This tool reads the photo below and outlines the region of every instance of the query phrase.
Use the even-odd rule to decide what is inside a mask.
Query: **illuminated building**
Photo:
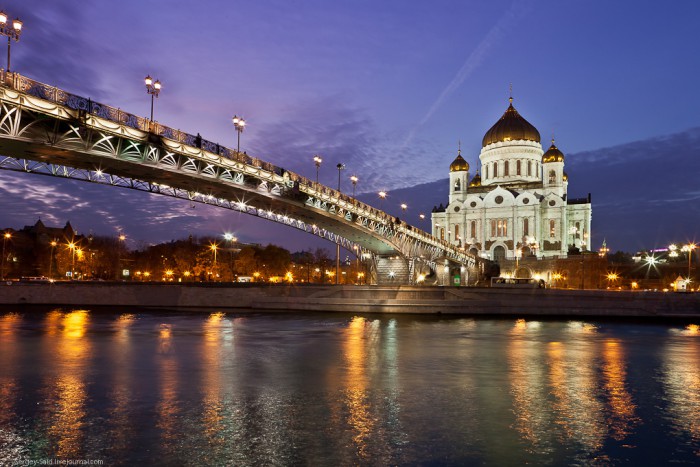
[[[543,151],[538,130],[521,116],[513,106],[511,97],[509,106],[501,118],[485,133],[479,158],[481,170],[470,177],[470,167],[461,154],[461,146],[456,158],[450,166],[449,202],[446,207],[434,208],[432,215],[432,234],[441,239],[462,247],[474,254],[495,261],[524,257],[551,258],[565,258],[572,247],[582,251],[591,250],[591,197],[573,199],[568,197],[568,176],[564,171],[565,157],[553,142],[547,152]]]

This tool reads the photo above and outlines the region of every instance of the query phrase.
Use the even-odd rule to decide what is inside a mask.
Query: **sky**
[[[603,238],[616,249],[629,251],[670,241],[700,240],[698,106],[700,2],[695,0],[616,2],[592,0],[386,1],[185,1],[174,0],[102,2],[26,0],[0,3],[0,9],[25,23],[20,41],[12,44],[12,69],[24,75],[145,117],[151,110],[143,79],[148,73],[164,84],[155,106],[155,120],[234,149],[237,137],[230,119],[236,113],[249,123],[241,137],[241,150],[314,179],[313,154],[324,157],[319,179],[334,188],[337,184],[336,163],[345,163],[342,190],[351,191],[349,175],[356,174],[362,199],[373,204],[380,189],[390,192],[384,208],[398,213],[398,204],[411,200],[406,219],[417,224],[418,212],[428,213],[437,194],[447,201],[447,184],[432,183],[445,179],[460,142],[464,158],[476,169],[483,135],[506,110],[511,84],[515,108],[541,132],[544,148],[553,134],[565,155],[570,197],[593,196],[593,246]],[[41,220],[50,225],[62,225],[69,220],[78,230],[106,236],[125,231],[133,247],[171,239],[234,232],[242,241],[279,244],[293,251],[317,244],[309,236],[237,213],[149,194],[0,170],[0,226],[18,228]],[[668,231],[628,228],[649,216]],[[671,222],[671,204],[686,215],[683,223]],[[686,183],[673,182],[671,173],[680,170]],[[415,187],[430,183],[430,193]]]

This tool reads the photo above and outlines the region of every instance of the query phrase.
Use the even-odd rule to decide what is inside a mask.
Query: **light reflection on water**
[[[0,313],[0,465],[24,458],[100,459],[116,464],[262,465],[453,464],[628,464],[697,463],[700,459],[700,335],[698,325],[660,326],[569,321],[484,320],[370,316],[308,315],[304,316],[212,314],[101,313],[57,310],[44,313]]]

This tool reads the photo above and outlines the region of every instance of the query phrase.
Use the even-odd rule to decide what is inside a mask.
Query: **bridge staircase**
[[[408,260],[397,256],[392,256],[390,257],[378,257],[376,261],[377,277],[377,285],[395,285],[412,283],[411,273]]]

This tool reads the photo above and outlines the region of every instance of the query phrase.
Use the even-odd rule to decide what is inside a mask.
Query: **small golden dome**
[[[540,142],[540,135],[537,129],[523,118],[512,105],[512,96],[509,100],[510,104],[508,108],[503,115],[488,131],[485,135],[482,141],[482,147],[498,142],[521,140]]]
[[[542,163],[559,162],[564,162],[564,155],[554,144],[554,140],[552,140],[552,144],[548,150],[544,153],[542,159]]]
[[[473,178],[471,180],[469,184],[469,187],[477,187],[481,186],[481,178],[478,172],[477,172]]]
[[[565,171],[563,174],[563,181],[567,182],[568,180],[568,173],[567,175]]]
[[[466,161],[461,155],[461,149],[459,149],[458,154],[454,161],[450,165],[450,172],[469,171],[469,165]]]

